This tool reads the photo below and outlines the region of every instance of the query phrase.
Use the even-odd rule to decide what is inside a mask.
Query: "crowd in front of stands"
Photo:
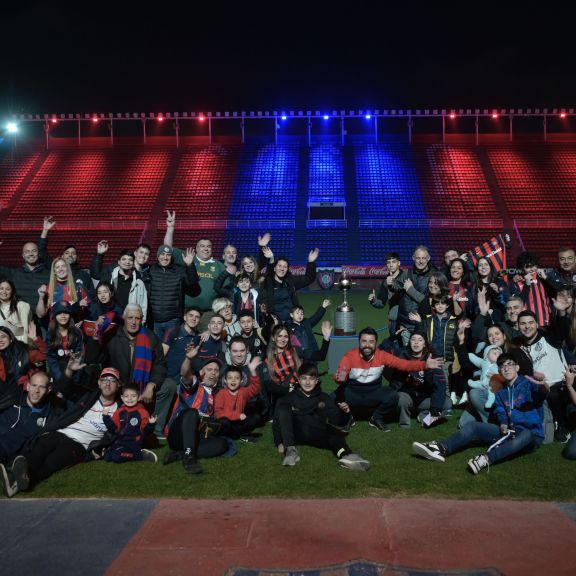
[[[337,386],[333,393],[322,392],[317,364],[327,358],[333,325],[323,318],[331,302],[327,299],[307,317],[297,292],[315,281],[318,249],[310,250],[304,276],[291,275],[287,259],[273,253],[270,234],[258,237],[256,254],[239,257],[234,245],[224,247],[222,261],[213,257],[211,239],[201,237],[194,248],[181,249],[173,247],[176,214],[168,211],[165,239],[154,255],[148,244],[122,249],[109,264],[106,240],[99,241],[88,271],[81,266],[73,243],[59,255],[50,255],[48,236],[56,221],[46,216],[39,240],[23,244],[21,267],[0,266],[0,478],[7,497],[31,488],[59,470],[86,461],[101,459],[116,463],[159,460],[154,448],[168,442],[164,465],[179,461],[187,474],[201,473],[201,459],[236,454],[236,442],[254,442],[260,436],[258,429],[271,423],[274,442],[285,466],[294,466],[300,461],[299,444],[331,450],[340,466],[355,471],[368,471],[370,463],[347,444],[355,420],[364,418],[375,433],[386,433],[395,422],[407,429],[416,421],[425,428],[440,426],[462,406],[458,432],[441,441],[413,443],[414,454],[442,463],[450,454],[474,444],[487,447],[467,464],[475,474],[497,462],[531,452],[545,442],[565,442],[564,457],[576,460],[576,435],[571,436],[576,410],[576,364],[575,249],[559,248],[557,269],[541,269],[537,255],[525,251],[518,256],[516,273],[497,271],[489,257],[473,259],[457,250],[446,250],[441,267],[434,267],[427,247],[416,246],[410,265],[403,267],[397,252],[385,255],[388,275],[367,299],[376,310],[388,307],[389,336],[379,343],[377,330],[366,326],[358,334],[358,346],[343,355],[334,377]]]

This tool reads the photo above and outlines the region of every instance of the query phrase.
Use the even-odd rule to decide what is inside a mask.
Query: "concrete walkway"
[[[381,574],[504,574],[512,576],[576,575],[576,504],[506,501],[471,501],[416,499],[374,499],[339,500],[4,500],[0,502],[0,549],[3,571],[19,575],[48,574],[89,576],[93,574],[124,575],[224,575],[251,576],[269,574],[351,575],[374,576]],[[364,562],[348,563],[362,558],[373,565]]]

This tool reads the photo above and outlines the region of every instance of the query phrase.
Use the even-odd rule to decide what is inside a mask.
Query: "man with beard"
[[[391,431],[385,422],[390,416],[395,414],[398,403],[398,394],[393,388],[382,386],[382,374],[386,366],[391,368],[406,372],[422,371],[428,369],[440,368],[443,363],[443,359],[435,359],[430,356],[425,360],[404,360],[377,348],[377,331],[370,327],[366,327],[359,334],[359,347],[347,352],[341,360],[334,378],[339,387],[336,393],[337,402],[346,402],[352,410],[356,408],[367,408],[374,409],[369,421],[369,425],[382,432]]]

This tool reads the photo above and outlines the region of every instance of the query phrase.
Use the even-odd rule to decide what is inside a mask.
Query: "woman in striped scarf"
[[[270,341],[268,345],[267,358],[266,362],[269,376],[266,383],[268,391],[271,395],[273,400],[278,397],[285,395],[292,390],[297,381],[297,372],[301,362],[296,351],[291,344],[289,331],[283,324],[277,324],[272,330]]]

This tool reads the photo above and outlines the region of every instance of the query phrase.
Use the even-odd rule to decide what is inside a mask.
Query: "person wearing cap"
[[[187,347],[185,359],[182,364],[178,389],[178,396],[168,423],[165,430],[170,450],[165,459],[165,465],[180,459],[186,474],[199,474],[203,470],[197,459],[220,456],[228,450],[228,443],[225,438],[211,435],[215,405],[213,390],[218,384],[222,363],[217,357],[204,360],[200,363],[201,368],[196,372],[192,364],[197,361],[199,346],[191,344]]]
[[[98,389],[89,392],[55,419],[44,427],[42,434],[33,439],[18,457],[14,461],[11,468],[13,479],[10,496],[22,490],[27,490],[61,470],[95,457],[98,449],[111,443],[113,437],[107,434],[107,429],[103,419],[105,409],[111,417],[118,407],[116,397],[120,384],[120,375],[118,370],[108,366],[102,370],[98,380]],[[73,374],[84,367],[79,356],[71,355],[65,373],[66,378],[72,378]]]
[[[173,250],[170,246],[163,244],[157,250],[157,263],[150,267],[149,296],[148,302],[152,319],[154,323],[154,331],[161,342],[166,331],[178,325],[184,313],[184,294],[198,295],[201,290],[197,271],[194,262],[194,252],[192,248],[187,249],[183,258],[184,266],[175,264],[173,258]]]

